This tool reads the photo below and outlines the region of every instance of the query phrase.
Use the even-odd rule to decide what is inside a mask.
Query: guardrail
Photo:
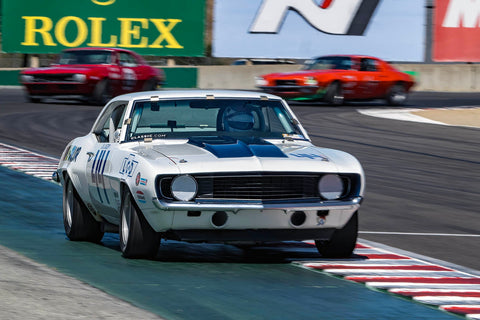
[[[282,72],[295,71],[300,69],[300,65],[262,65],[246,66],[224,65],[217,65],[213,66],[162,67],[166,74],[167,81],[166,88],[190,88],[213,89],[237,89],[250,90],[255,89],[254,80],[255,76],[275,72]],[[480,64],[475,64],[394,64],[399,70],[415,75],[417,83],[413,90],[420,91],[463,92],[475,92],[480,91]],[[18,75],[21,69],[0,70],[0,85],[18,86]]]

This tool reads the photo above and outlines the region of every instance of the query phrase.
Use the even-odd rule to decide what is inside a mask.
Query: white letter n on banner
[[[289,10],[293,10],[299,13],[307,22],[320,31],[331,34],[352,35],[362,35],[366,28],[380,0],[331,0],[326,7],[317,5],[314,0],[263,0],[254,21],[249,30],[250,33],[278,33],[284,21]]]

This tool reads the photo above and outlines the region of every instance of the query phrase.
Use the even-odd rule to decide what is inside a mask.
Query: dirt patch
[[[426,110],[411,112],[412,114],[451,125],[464,126],[469,126],[480,127],[480,108],[471,108],[467,109],[448,109]]]

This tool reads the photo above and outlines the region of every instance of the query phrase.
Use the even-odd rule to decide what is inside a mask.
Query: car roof
[[[101,47],[81,47],[77,48],[72,48],[61,50],[64,51],[105,51],[118,51],[129,52],[133,52],[133,51],[126,49],[119,48]]]
[[[191,98],[205,98],[208,96],[212,96],[215,98],[233,98],[256,99],[267,98],[271,100],[281,100],[281,98],[277,96],[260,92],[233,90],[212,90],[192,89],[190,90],[168,90],[148,91],[131,93],[122,95],[116,97],[111,101],[118,100],[132,100],[149,99],[153,96],[162,99]]]
[[[327,57],[342,57],[359,58],[366,58],[378,60],[382,60],[379,58],[367,55],[353,55],[339,54],[337,55],[324,55],[315,57],[314,59],[317,59]]]

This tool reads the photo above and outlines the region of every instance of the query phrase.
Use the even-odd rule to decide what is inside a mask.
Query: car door
[[[368,58],[361,58],[360,61],[360,66],[358,74],[357,98],[362,99],[368,99],[375,98],[381,96],[381,88],[382,74],[379,70],[378,62],[374,59]]]
[[[95,210],[112,223],[118,223],[118,211],[120,207],[120,187],[118,177],[118,173],[113,169],[119,156],[118,146],[119,136],[122,127],[124,114],[128,102],[116,101],[109,106],[101,117],[98,123],[94,129],[94,133],[98,142],[93,149],[88,151],[89,158],[86,164],[86,178],[88,186],[90,198]]]
[[[131,53],[123,51],[119,53],[119,57],[121,72],[121,89],[123,93],[126,93],[141,90],[141,83],[143,78],[144,78],[142,65],[137,60]]]

